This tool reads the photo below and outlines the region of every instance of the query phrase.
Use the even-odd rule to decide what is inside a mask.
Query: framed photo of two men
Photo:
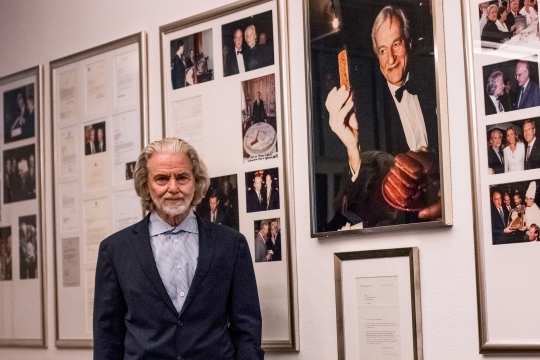
[[[244,235],[249,245],[257,281],[262,315],[262,345],[265,350],[296,350],[296,305],[293,282],[294,264],[294,243],[288,195],[293,189],[289,180],[289,113],[285,107],[288,87],[285,81],[288,62],[286,43],[286,1],[248,1],[236,2],[218,9],[160,27],[161,49],[163,124],[163,135],[180,137],[193,145],[204,160],[211,178],[211,184],[206,196],[196,210],[197,214],[211,222],[234,228]]]
[[[40,67],[35,67],[0,78],[0,112],[3,125],[0,129],[0,212],[0,346],[35,347],[46,347],[46,321],[44,309],[44,278],[41,203],[42,205],[42,149],[41,84],[42,72]],[[26,299],[33,299],[31,306],[23,305]]]
[[[443,33],[442,1],[391,0],[385,1],[353,0],[306,0],[307,30],[306,50],[308,59],[309,109],[310,168],[312,236],[330,236],[339,232],[365,232],[416,227],[452,225],[446,93],[446,80]]]
[[[536,303],[540,296],[540,288],[531,285],[529,275],[540,271],[538,259],[540,255],[540,145],[537,140],[540,115],[539,61],[540,45],[537,1],[528,0],[488,1],[462,1],[465,35],[470,131],[470,150],[473,167],[473,186],[480,341],[480,352],[485,353],[510,352],[540,352],[540,312]]]

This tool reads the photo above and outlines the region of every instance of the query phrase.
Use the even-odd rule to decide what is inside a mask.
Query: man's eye
[[[382,48],[380,49],[379,50],[379,54],[381,55],[385,55],[386,51],[386,49]]]
[[[165,185],[168,181],[169,179],[166,177],[161,176],[156,178],[155,179],[156,183],[160,185]]]

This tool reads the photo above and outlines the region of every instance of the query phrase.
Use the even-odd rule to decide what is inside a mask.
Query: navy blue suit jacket
[[[531,107],[540,106],[540,89],[537,83],[530,80],[521,97],[521,101],[519,101],[519,90],[516,96],[516,101],[515,108],[518,109],[530,108]]]
[[[260,346],[261,332],[261,316],[253,265],[247,242],[241,234],[224,226],[216,225],[197,217],[199,229],[199,254],[197,268],[185,302],[179,314],[175,308],[160,277],[152,252],[148,226],[148,215],[140,222],[110,236],[100,244],[96,273],[94,309],[94,360],[116,359],[167,359],[184,360],[233,359],[257,360],[265,358]]]

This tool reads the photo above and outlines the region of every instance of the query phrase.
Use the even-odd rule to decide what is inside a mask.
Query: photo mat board
[[[480,353],[540,352],[540,325],[536,320],[540,314],[534,300],[540,296],[540,291],[521,275],[539,271],[540,243],[538,239],[538,225],[540,221],[538,182],[540,175],[540,149],[537,141],[540,112],[540,91],[538,73],[539,55],[539,27],[536,9],[519,1],[508,1],[506,7],[498,1],[462,1],[468,90],[470,155],[472,164],[477,283]]]
[[[280,21],[283,1],[244,1],[195,17],[160,27],[161,37],[162,97],[164,135],[182,138],[195,147],[207,165],[212,182],[210,192],[196,211],[207,218],[212,216],[208,210],[212,206],[218,206],[216,221],[239,230],[247,239],[253,259],[257,281],[263,319],[263,349],[268,350],[296,350],[296,325],[294,292],[292,280],[291,231],[290,209],[287,204],[287,159],[285,134],[288,120],[282,99],[286,86],[282,83],[284,67],[278,56],[284,49]],[[171,54],[174,42],[202,32],[211,32],[211,48],[206,51],[213,55],[213,79],[193,86],[175,87],[169,65],[174,55],[181,61],[181,56]],[[255,237],[261,221],[268,222],[259,249],[268,256],[257,260],[255,256]],[[233,213],[238,216],[238,223],[220,218],[219,209],[224,202],[233,203]],[[223,184],[217,185],[224,178],[233,191],[227,190],[232,195],[223,196]],[[275,230],[272,235],[272,218]]]
[[[309,127],[308,131],[310,166],[311,231],[313,237],[328,237],[339,231],[382,231],[401,228],[405,225],[417,227],[451,225],[452,219],[446,88],[442,4],[437,1],[390,0],[378,2],[366,0],[345,0],[330,2],[323,0],[306,0],[305,5]],[[395,59],[395,64],[390,61],[390,51]]]
[[[37,66],[20,72],[0,78],[0,112],[3,123],[0,127],[0,170],[2,176],[0,180],[0,317],[0,346],[21,347],[46,347],[46,316],[44,306],[45,276],[44,267],[42,195],[43,191],[42,170],[42,124],[41,89],[42,69]],[[28,306],[27,299],[34,299],[33,306]]]
[[[139,221],[143,215],[139,197],[135,193],[133,181],[134,164],[141,150],[148,141],[146,33],[139,33],[50,62],[51,88],[51,123],[53,135],[53,191],[55,275],[56,347],[92,347],[92,333],[94,282],[98,249],[101,241],[113,233]]]

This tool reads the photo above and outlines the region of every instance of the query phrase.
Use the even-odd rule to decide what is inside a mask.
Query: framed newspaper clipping
[[[0,172],[2,176],[0,183],[0,317],[0,346],[35,347],[46,347],[45,283],[43,214],[42,209],[44,187],[42,177],[43,172],[42,73],[41,67],[37,66],[33,68],[0,78],[0,112],[3,124],[0,128]]]
[[[288,201],[292,185],[289,167],[290,131],[288,105],[288,77],[286,5],[286,1],[240,1],[211,12],[160,27],[161,51],[163,123],[164,135],[180,137],[191,143],[206,161],[211,179],[211,185],[206,197],[196,210],[200,216],[236,229],[245,235],[249,243],[256,275],[263,319],[263,349],[268,350],[295,350],[295,303],[292,278],[294,245],[291,210]]]
[[[467,92],[469,111],[470,150],[472,167],[472,191],[474,203],[479,339],[480,353],[523,352],[540,352],[540,310],[536,304],[540,294],[540,288],[531,285],[530,275],[539,271],[540,236],[540,151],[536,129],[540,122],[539,56],[540,51],[539,28],[536,2],[512,0],[504,1],[462,1],[466,57],[465,61],[468,83]]]
[[[51,96],[51,126],[53,138],[52,155],[55,274],[56,342],[57,347],[91,347],[92,341],[93,302],[95,269],[99,244],[105,237],[141,219],[143,212],[133,184],[133,170],[137,157],[148,138],[147,101],[147,62],[146,33],[139,33],[50,62]]]

